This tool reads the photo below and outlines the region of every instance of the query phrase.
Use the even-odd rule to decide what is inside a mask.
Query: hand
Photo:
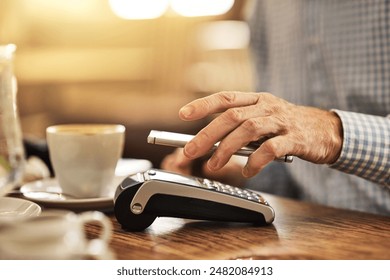
[[[225,166],[220,169],[216,171],[212,171],[207,168],[205,162],[201,162],[200,170],[200,174],[194,174],[194,161],[186,157],[183,153],[183,149],[179,148],[172,153],[166,156],[163,160],[161,164],[161,168],[170,171],[185,175],[195,175],[208,178],[208,179],[220,181],[220,182],[240,187],[244,186],[245,180],[246,179],[241,176],[241,172],[243,165],[241,161],[233,157]]]
[[[245,177],[251,177],[258,173],[269,163],[275,159],[287,155],[293,155],[314,163],[322,164],[335,162],[339,156],[343,142],[341,121],[335,113],[315,108],[295,105],[268,93],[221,92],[195,100],[181,108],[179,115],[183,120],[191,121],[200,119],[215,113],[221,113],[195,136],[184,148],[184,155],[191,160],[207,154],[217,141],[222,141],[216,150],[208,161],[207,166],[212,172],[220,169],[227,163],[234,152],[251,142],[267,139],[260,146],[248,159],[247,163],[242,172]]]
[[[184,149],[178,148],[172,153],[168,155],[162,160],[161,164],[161,168],[166,170],[185,175],[194,175],[192,174],[193,166],[193,161],[185,156],[184,157],[183,150]]]

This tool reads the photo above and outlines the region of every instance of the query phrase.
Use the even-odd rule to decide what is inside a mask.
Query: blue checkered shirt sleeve
[[[335,0],[319,1],[296,0],[292,1],[260,0],[256,2],[250,22],[251,29],[251,48],[255,70],[256,90],[270,92],[295,104],[317,107],[327,110],[335,108],[342,121],[344,133],[344,141],[340,157],[331,167],[309,163],[298,159],[293,164],[285,166],[296,186],[296,190],[300,198],[304,200],[333,206],[390,215],[390,120],[387,116],[390,112],[390,0]]]
[[[347,173],[356,175],[390,188],[390,116],[384,117],[363,114],[338,110],[333,110],[341,118],[343,127],[344,139],[341,153],[339,158],[331,167]]]

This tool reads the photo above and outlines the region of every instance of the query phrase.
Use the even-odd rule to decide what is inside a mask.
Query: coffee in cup
[[[46,131],[51,163],[52,163],[55,175],[64,194],[79,198],[95,198],[107,195],[111,184],[114,178],[116,165],[122,154],[124,145],[125,129],[124,125],[114,124],[63,124],[48,127]]]

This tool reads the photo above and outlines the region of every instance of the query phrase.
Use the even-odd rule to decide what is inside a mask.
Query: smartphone
[[[274,221],[275,215],[274,210],[259,192],[252,190],[239,188],[218,182],[198,177],[187,176],[157,169],[152,169],[129,176],[117,187],[114,199],[114,209],[115,215],[122,228],[129,231],[142,231],[151,225],[157,217],[173,217],[200,220],[249,223],[256,226],[270,224]]]
[[[163,131],[151,130],[147,138],[147,142],[150,144],[155,144],[176,147],[184,147],[188,142],[194,138],[194,135],[185,134]],[[243,147],[234,154],[236,155],[249,157],[259,146],[261,144],[256,142],[257,143],[252,142],[250,145]],[[293,160],[293,156],[287,155],[280,158],[277,158],[276,161],[291,163]],[[214,145],[213,152],[218,146],[219,142]]]

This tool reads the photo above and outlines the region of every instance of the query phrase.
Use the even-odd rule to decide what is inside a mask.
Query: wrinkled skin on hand
[[[246,177],[252,177],[262,170],[266,165],[275,159],[287,155],[292,155],[313,163],[322,164],[330,164],[336,161],[339,156],[343,141],[341,121],[335,113],[317,108],[297,105],[288,102],[269,93],[220,92],[209,96],[195,100],[181,108],[179,115],[183,120],[188,121],[198,120],[214,114],[219,114],[190,141],[184,148],[183,154],[189,161],[203,156],[208,153],[215,143],[221,141],[219,145],[207,163],[208,170],[216,172],[228,163],[232,155],[242,147],[253,141],[265,140],[255,152],[250,156],[241,173]]]

